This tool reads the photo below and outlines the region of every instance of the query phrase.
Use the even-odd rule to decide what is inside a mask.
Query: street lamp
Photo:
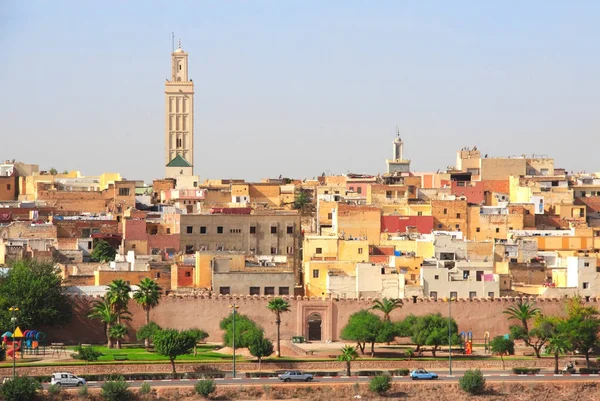
[[[13,380],[15,379],[16,375],[16,350],[15,337],[16,325],[17,319],[16,314],[19,310],[19,308],[15,307],[10,307],[9,310],[11,313],[11,321],[13,325],[12,339],[13,351],[13,363],[12,376]]]
[[[236,304],[234,303],[229,306],[232,310],[232,329],[233,361],[233,377],[235,380],[236,374],[236,355],[235,334],[235,322],[236,310],[240,307]]]
[[[451,350],[452,342],[452,335],[451,314],[451,304],[453,300],[451,296],[447,299],[449,308],[448,327],[449,351],[449,374],[451,377],[452,373],[452,348]]]

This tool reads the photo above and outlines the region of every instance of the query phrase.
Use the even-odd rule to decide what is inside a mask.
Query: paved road
[[[600,381],[600,375],[596,374],[582,374],[564,375],[560,374],[556,375],[551,373],[531,375],[518,375],[507,373],[494,373],[488,372],[483,374],[488,382],[564,382],[587,381]],[[265,384],[302,385],[314,385],[318,384],[322,385],[338,383],[345,383],[368,382],[371,377],[363,376],[350,377],[346,376],[339,377],[317,377],[310,383],[298,382],[284,383],[275,378],[239,378],[215,379],[216,385],[261,385]],[[171,380],[167,379],[165,380],[148,380],[147,382],[153,386],[176,387],[189,387],[194,385],[198,381],[194,379],[185,379]],[[420,383],[442,382],[447,383],[457,382],[462,375],[462,371],[450,376],[447,374],[440,374],[439,379],[432,381],[413,381],[408,377],[394,377],[393,382]],[[128,381],[131,387],[139,387],[145,381]],[[92,381],[88,382],[88,387],[99,387],[104,383]]]

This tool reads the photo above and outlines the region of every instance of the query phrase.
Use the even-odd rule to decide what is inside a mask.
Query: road
[[[500,373],[495,372],[483,372],[487,382],[565,382],[596,381],[600,380],[600,375],[596,374],[579,374],[567,375],[547,373],[542,373],[534,375],[517,375],[505,372]],[[215,379],[216,385],[258,385],[271,384],[294,385],[337,384],[363,382],[368,382],[371,377],[363,376],[350,377],[346,376],[339,377],[317,377],[310,383],[298,382],[284,383],[276,378],[237,378]],[[394,377],[392,381],[400,383],[404,382],[409,383],[430,383],[434,382],[451,383],[457,382],[464,372],[457,372],[451,376],[447,374],[439,374],[439,379],[430,381],[414,381],[407,377]],[[169,387],[191,387],[198,381],[195,379],[181,379],[173,380],[167,379],[165,380],[151,380],[145,381],[154,386]],[[97,382],[91,381],[87,383],[89,387],[101,387],[104,382]],[[128,381],[131,387],[140,387],[144,381]],[[49,386],[45,383],[44,387]]]

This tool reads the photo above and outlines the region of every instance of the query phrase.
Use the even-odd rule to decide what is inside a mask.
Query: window
[[[446,216],[447,212],[447,208],[444,208],[443,210],[443,214],[445,214]]]
[[[169,228],[166,229],[166,234],[171,234],[171,229]]]
[[[192,272],[189,271],[185,272],[185,277],[191,277],[191,273]]]
[[[275,287],[264,287],[264,294],[267,295],[275,295]]]
[[[461,214],[459,213],[457,213],[456,216],[456,218],[461,218]]]
[[[423,214],[422,213],[424,212],[419,211],[418,213],[417,211],[417,216],[422,216]]]
[[[360,194],[362,193],[362,187],[357,187],[357,193]]]
[[[187,226],[186,229],[187,234],[192,234],[193,232],[193,227],[191,226]]]
[[[92,243],[91,241],[87,243],[87,249],[90,250],[92,249]]]
[[[349,187],[349,191],[353,191],[352,192],[354,191],[354,187],[350,186],[352,187]]]
[[[463,279],[468,279],[470,275],[470,271],[468,270],[464,270],[463,273]]]
[[[207,234],[207,227],[205,226],[201,226],[200,229],[200,234]]]
[[[292,246],[288,246],[286,250],[287,250],[287,254],[291,255],[292,254],[294,253],[294,247]]]
[[[484,271],[476,271],[476,281],[483,281],[483,279]]]
[[[392,199],[392,191],[386,191],[386,198],[388,199]]]
[[[220,287],[219,290],[219,294],[224,295],[230,295],[230,287],[226,286],[228,287]]]
[[[430,297],[434,299],[437,299],[437,292],[435,291],[431,291],[430,293]]]
[[[461,230],[459,230],[460,226],[459,224],[455,224],[455,229],[456,229],[460,231]]]
[[[155,274],[155,278],[160,278],[161,277],[161,273],[160,272],[156,272]]]
[[[230,234],[241,234],[241,229],[230,229]]]
[[[272,247],[270,248],[271,252],[272,255],[277,254],[277,247]]]
[[[495,230],[496,233],[499,233],[500,231],[499,227],[498,229],[497,227]]]
[[[583,289],[588,289],[589,287],[589,282],[584,282],[583,285]]]
[[[363,248],[358,248],[358,254],[363,254]]]
[[[217,229],[217,234],[223,234],[224,230],[223,226],[218,226]]]
[[[442,224],[438,224],[438,229],[440,229],[444,226]]]
[[[479,226],[478,228],[477,226],[476,231],[476,232],[480,232],[481,231]]]
[[[319,270],[317,269],[313,269],[313,278],[319,278]]]
[[[589,267],[590,265],[590,263],[588,262],[584,262],[584,267]]]
[[[287,229],[287,234],[293,234],[294,232],[294,227],[292,226],[288,226]]]
[[[434,275],[434,280],[439,280],[439,275]]]
[[[256,226],[250,226],[250,234],[256,234]]]
[[[250,295],[260,295],[260,287],[250,287],[249,291]]]
[[[136,244],[132,244],[131,248],[132,246],[132,249],[136,249]]]
[[[277,226],[271,226],[271,234],[277,234]]]
[[[332,213],[328,213],[327,218],[329,220],[333,219],[332,218]]]
[[[457,292],[453,292],[455,291],[451,292],[450,293],[450,299],[457,299]]]
[[[7,184],[7,190],[11,190],[11,184]]]
[[[477,293],[475,291],[471,291],[470,293],[469,291],[469,298],[472,299],[477,297]]]
[[[493,299],[494,297],[494,292],[488,292],[488,297]]]
[[[318,254],[322,254],[322,248],[316,248],[315,253]]]
[[[129,196],[130,192],[129,188],[119,188],[119,196]]]
[[[194,252],[194,246],[192,245],[186,245],[185,248],[185,253],[188,254],[193,254]]]
[[[279,295],[289,295],[289,287],[279,287]]]

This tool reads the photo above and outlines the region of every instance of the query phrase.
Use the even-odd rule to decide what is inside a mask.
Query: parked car
[[[438,375],[435,373],[426,371],[425,369],[420,368],[414,370],[410,372],[410,377],[414,380],[431,380],[438,379]]]
[[[279,375],[279,379],[285,382],[296,381],[304,381],[309,382],[313,380],[313,375],[311,374],[303,373],[299,371],[289,371]]]
[[[58,386],[82,386],[86,384],[86,380],[75,375],[71,373],[65,372],[60,372],[58,373],[53,373],[51,379],[51,384]]]

